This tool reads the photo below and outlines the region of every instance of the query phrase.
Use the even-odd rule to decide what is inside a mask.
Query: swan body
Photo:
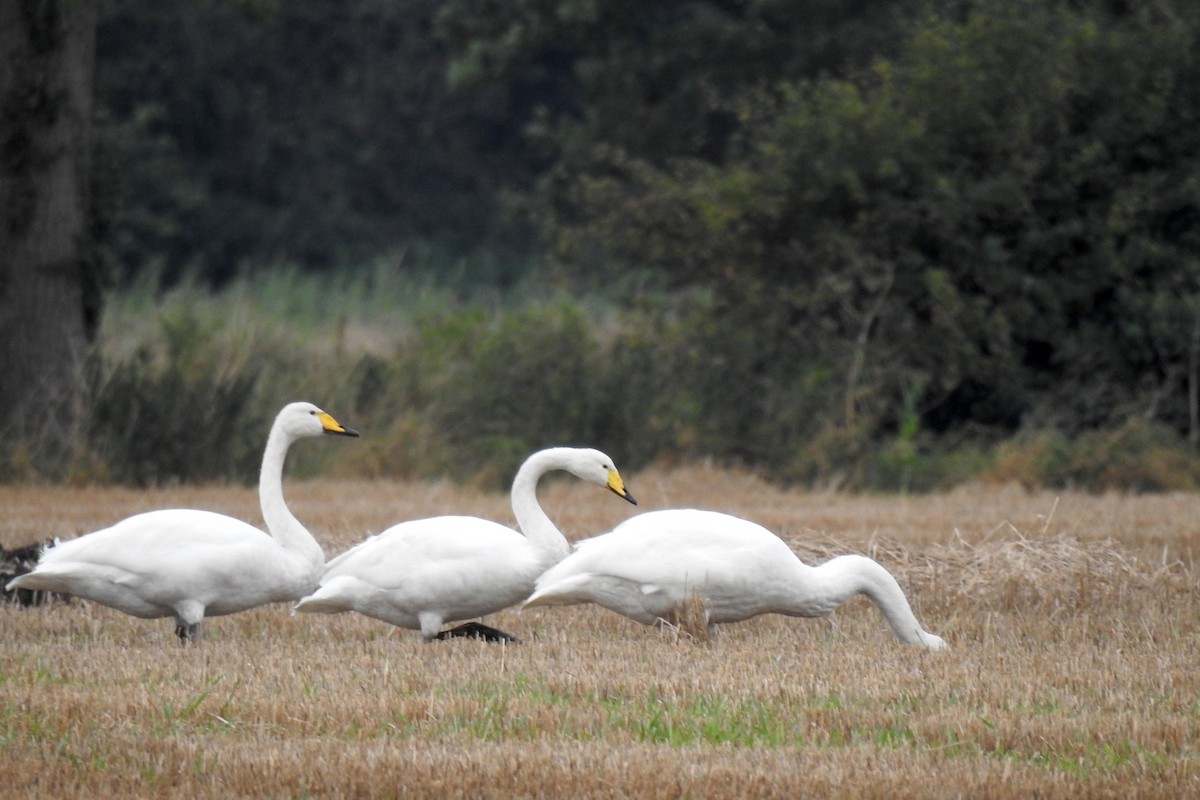
[[[241,520],[209,511],[186,509],[157,510],[129,517],[108,528],[55,544],[44,551],[35,569],[7,584],[9,589],[20,588],[68,593],[141,618],[174,617],[177,635],[185,642],[196,633],[203,617],[225,615],[268,603],[295,600],[314,588],[325,565],[321,546],[288,510],[282,492],[282,472],[287,449],[296,439],[324,434],[359,435],[310,403],[293,403],[284,407],[273,423],[263,457],[259,490],[262,510],[269,534]]]
[[[701,599],[709,625],[736,622],[767,612],[802,617],[825,616],[854,594],[864,593],[880,608],[899,640],[935,649],[947,647],[943,639],[922,629],[895,578],[874,560],[858,555],[839,556],[814,568],[802,563],[781,539],[758,524],[718,512],[688,509],[647,512],[628,519],[609,533],[579,542],[574,552],[538,578],[535,590],[522,607],[594,603],[646,625],[671,617],[690,596]]]
[[[320,588],[297,604],[294,612],[335,614],[351,610],[405,629],[419,630],[427,641],[452,633],[441,631],[442,624],[485,616],[522,602],[532,590],[537,577],[568,553],[571,546],[537,503],[536,486],[542,475],[553,470],[565,470],[584,480],[603,486],[635,504],[610,458],[597,450],[559,447],[540,451],[527,458],[515,477],[511,497],[520,532],[490,520],[467,516],[443,516],[400,523],[371,537],[330,561],[320,582]],[[487,638],[512,638],[487,626],[469,626],[471,635],[482,630]]]

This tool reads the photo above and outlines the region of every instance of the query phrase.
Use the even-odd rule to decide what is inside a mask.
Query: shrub
[[[230,480],[256,474],[271,413],[253,401],[261,365],[255,356],[225,361],[209,345],[216,323],[177,308],[160,318],[164,352],[158,353],[148,344],[141,346],[129,357],[114,364],[102,364],[96,371],[86,439],[107,480],[140,486],[219,479]]]
[[[1150,491],[1195,490],[1200,484],[1200,457],[1169,429],[1141,420],[1132,420],[1118,428],[1090,431],[1071,439],[1056,431],[1041,431],[1021,436],[998,447],[994,464],[985,474],[990,480],[1015,481],[1030,487],[1076,488],[1097,491],[1111,490]]]
[[[594,386],[600,370],[598,344],[585,314],[577,307],[563,303],[544,308],[532,307],[493,316],[476,309],[424,324],[407,350],[406,358],[425,367],[415,381],[421,388],[416,395],[428,403],[426,417],[454,456],[454,463],[447,465],[451,473],[461,477],[474,475],[489,483],[506,485],[522,460],[532,451],[551,445],[604,445],[596,424],[601,415]]]
[[[180,482],[255,480],[270,419],[283,403],[301,398],[319,403],[364,434],[352,448],[299,448],[289,460],[289,475],[450,477],[496,488],[507,487],[520,462],[536,449],[560,444],[601,447],[629,471],[650,463],[704,460],[752,469],[777,481],[813,487],[879,491],[932,491],[978,478],[1039,486],[1150,491],[1200,487],[1200,458],[1172,430],[1137,419],[1116,429],[1089,431],[1070,437],[1051,427],[997,442],[987,430],[935,434],[922,427],[918,383],[911,383],[905,402],[886,409],[863,404],[848,412],[848,389],[836,366],[824,365],[800,345],[764,352],[750,318],[735,332],[715,321],[711,296],[644,292],[621,304],[588,298],[512,296],[462,302],[427,287],[413,292],[398,273],[381,269],[363,280],[375,289],[344,279],[315,281],[299,274],[247,280],[216,295],[188,286],[158,298],[144,288],[109,307],[93,375],[89,414],[70,473],[44,474],[36,437],[9,437],[0,456],[0,476],[9,481],[44,477],[147,485]]]

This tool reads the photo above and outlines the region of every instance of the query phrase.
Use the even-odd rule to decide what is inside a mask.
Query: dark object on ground
[[[495,628],[480,623],[470,622],[442,631],[433,638],[440,640],[445,640],[455,637],[463,637],[480,639],[490,642],[508,641],[519,644],[519,638]]]
[[[53,600],[69,601],[70,595],[59,593],[21,589],[7,590],[7,585],[12,579],[29,572],[36,566],[43,548],[50,545],[51,541],[29,543],[10,550],[0,546],[0,602],[17,605],[24,607],[38,606]]]

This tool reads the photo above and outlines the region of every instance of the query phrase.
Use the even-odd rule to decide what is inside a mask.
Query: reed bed
[[[625,475],[643,509],[690,506],[715,508],[755,519],[778,533],[810,564],[844,551],[871,555],[897,574],[924,625],[951,643],[949,652],[928,652],[900,645],[870,603],[857,598],[823,621],[767,617],[723,627],[711,638],[640,626],[601,609],[585,607],[506,611],[489,621],[522,637],[519,646],[461,640],[425,645],[417,634],[354,615],[291,617],[282,605],[206,621],[198,645],[179,647],[167,620],[143,621],[79,601],[26,610],[0,608],[0,797],[312,797],[1180,797],[1200,795],[1200,605],[1196,582],[1198,496],[1057,494],[981,484],[931,496],[865,496],[787,492],[743,473],[698,466]],[[395,521],[453,511],[512,521],[506,496],[439,482],[304,481],[285,486],[292,508],[333,554]],[[256,493],[243,487],[182,487],[147,490],[0,486],[0,542],[9,547],[47,536],[74,536],[141,510],[172,506],[209,508],[259,522]],[[540,492],[544,506],[572,540],[600,532],[637,511],[591,485],[554,479]]]

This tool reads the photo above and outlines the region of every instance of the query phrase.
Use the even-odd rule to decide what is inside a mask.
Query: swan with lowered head
[[[259,490],[262,512],[269,534],[241,520],[209,511],[185,509],[157,510],[129,517],[108,528],[58,543],[44,551],[35,569],[11,581],[7,587],[68,593],[141,618],[173,617],[182,643],[195,636],[204,616],[226,615],[269,603],[295,600],[315,588],[325,563],[321,546],[287,508],[282,489],[282,475],[286,452],[296,439],[327,434],[359,436],[311,403],[291,403],[282,409],[271,427],[261,467]]]
[[[539,505],[535,491],[539,479],[550,470],[565,470],[586,481],[605,487],[636,505],[608,455],[592,449],[558,447],[535,452],[521,466],[512,485],[510,500],[521,532],[479,517],[445,516],[400,523],[360,543],[328,563],[318,590],[298,603],[293,612],[333,614],[354,611],[402,628],[420,630],[426,641],[454,636],[471,636],[492,640],[512,640],[511,635],[474,622],[441,632],[442,624],[485,616],[521,602],[532,590],[536,577],[569,553],[570,545]]]
[[[579,542],[574,552],[538,578],[535,589],[522,608],[593,603],[647,625],[673,617],[686,600],[696,596],[703,604],[708,624],[737,622],[766,612],[803,617],[825,616],[853,595],[863,593],[878,606],[900,641],[936,649],[947,647],[943,639],[922,629],[896,579],[875,561],[859,555],[838,556],[814,568],[802,563],[780,538],[756,523],[718,512],[686,509],[648,512],[626,520],[609,533]]]

